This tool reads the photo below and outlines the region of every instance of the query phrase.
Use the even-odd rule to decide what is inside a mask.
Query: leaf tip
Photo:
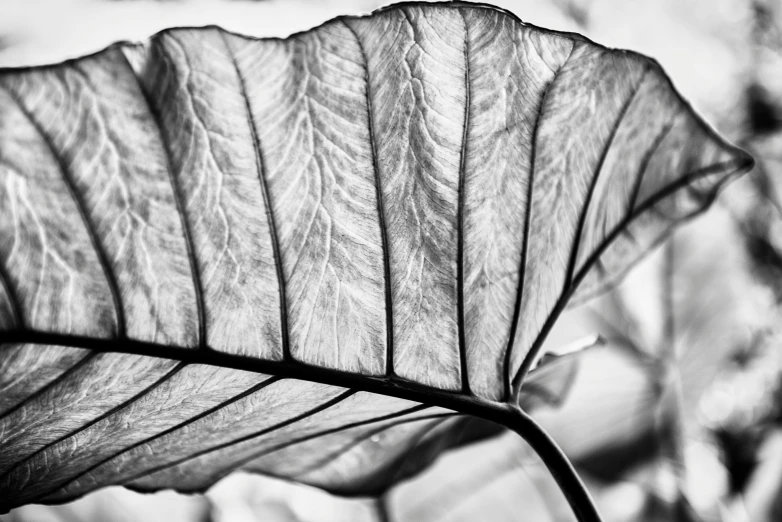
[[[755,166],[756,162],[755,158],[747,151],[738,147],[734,147],[734,152],[735,160],[737,164],[737,170],[739,174],[747,173],[753,170]]]

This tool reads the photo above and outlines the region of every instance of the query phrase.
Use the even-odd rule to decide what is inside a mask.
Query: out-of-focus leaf
[[[141,490],[200,491],[235,468],[263,472],[346,493],[359,494],[405,446],[454,410],[507,412],[552,325],[580,283],[587,294],[615,278],[680,221],[704,209],[725,181],[750,167],[750,157],[718,138],[683,102],[655,63],[636,54],[608,50],[577,36],[540,30],[496,9],[459,4],[407,5],[387,9],[367,18],[343,18],[285,40],[253,40],[214,28],[169,30],[140,45],[120,45],[63,65],[0,71],[0,409],[0,504],[4,510],[28,502],[62,502],[103,486],[118,484]],[[370,460],[357,457],[351,442],[380,427],[388,450]]]
[[[751,478],[741,501],[740,509],[744,512],[745,518],[736,517],[737,520],[742,520],[762,522],[770,522],[778,520],[782,514],[782,432],[777,430],[770,433],[762,445],[759,452],[759,464]]]
[[[683,415],[694,429],[697,423],[701,397],[722,371],[729,367],[734,358],[751,349],[756,336],[770,324],[773,311],[771,293],[754,279],[744,249],[728,247],[741,243],[739,232],[729,214],[716,207],[712,212],[678,231],[668,245],[650,257],[645,269],[634,273],[617,291],[622,297],[626,313],[633,316],[639,333],[635,337],[639,348],[654,358],[673,357],[668,364],[682,384]]]
[[[32,505],[22,507],[0,516],[0,522],[151,522],[155,521],[176,522],[209,522],[211,518],[211,505],[206,498],[196,495],[181,495],[171,491],[159,492],[155,494],[139,494],[116,486],[100,490],[68,504],[56,506]]]
[[[573,322],[595,329],[604,336],[608,345],[604,363],[593,363],[586,359],[567,401],[560,410],[540,413],[541,421],[557,438],[569,454],[582,456],[605,447],[609,449],[629,437],[641,436],[654,425],[658,413],[655,408],[662,383],[656,382],[663,369],[661,358],[671,347],[667,345],[666,318],[674,317],[673,338],[675,359],[668,365],[678,371],[684,398],[684,416],[694,430],[702,418],[700,398],[721,372],[732,364],[733,357],[751,348],[755,337],[767,327],[773,318],[772,295],[754,280],[744,250],[727,246],[741,243],[739,232],[729,214],[723,209],[715,208],[706,215],[681,229],[671,240],[675,255],[672,275],[665,273],[665,247],[654,253],[635,269],[613,292],[602,297],[588,308],[571,312],[572,317],[563,317],[562,327],[574,329]],[[611,374],[613,379],[604,379],[595,366],[620,365]],[[664,295],[667,287],[674,290],[670,300]],[[668,275],[674,279],[666,283]]]
[[[212,506],[213,522],[265,522],[269,521],[312,522],[385,522],[379,516],[376,500],[371,498],[346,498],[332,495],[317,488],[253,474],[238,472],[223,479],[209,489],[206,495]]]
[[[569,394],[579,369],[579,362],[586,352],[604,344],[604,340],[599,335],[590,335],[577,340],[556,350],[549,350],[545,352],[537,366],[530,373],[523,386],[519,403],[525,411],[531,412],[543,406],[547,406],[557,408],[562,404]]]
[[[509,432],[501,437],[451,451],[443,456],[432,466],[412,480],[404,481],[389,491],[381,501],[373,499],[347,499],[331,496],[312,488],[239,473],[226,478],[209,491],[207,496],[213,503],[217,522],[230,521],[253,522],[264,520],[279,512],[293,513],[298,522],[319,522],[323,520],[346,520],[366,522],[396,522],[408,520],[431,522],[487,520],[515,522],[520,519],[538,522],[574,520],[559,489],[544,465],[524,441]],[[622,484],[612,488],[585,478],[605,518],[614,522],[634,522],[645,505],[646,493],[636,485]],[[247,518],[235,518],[239,513]]]
[[[650,256],[613,291],[594,303],[591,323],[586,309],[578,312],[606,338],[609,350],[634,365],[634,372],[611,372],[613,381],[619,375],[635,379],[611,389],[612,384],[590,372],[588,360],[561,410],[539,413],[539,420],[580,466],[606,482],[628,477],[647,463],[659,473],[668,473],[675,495],[660,500],[666,518],[671,516],[671,509],[690,506],[698,516],[713,516],[728,493],[727,470],[715,457],[696,459],[707,453],[695,451],[709,435],[707,431],[715,422],[715,416],[726,416],[752,387],[740,386],[728,394],[712,392],[722,379],[756,350],[757,339],[774,323],[773,294],[755,279],[734,220],[726,210],[719,208],[681,229],[661,249]],[[653,480],[648,489],[654,494]]]
[[[653,429],[655,393],[654,386],[646,365],[619,349],[608,339],[606,346],[589,351],[581,358],[578,372],[564,402],[557,409],[547,409],[536,412],[535,417],[553,436],[568,455],[577,462],[594,462],[598,465],[613,468],[613,464],[629,465],[644,457],[637,444],[640,438]]]

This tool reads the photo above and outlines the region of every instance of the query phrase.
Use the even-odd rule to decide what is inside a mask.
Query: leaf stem
[[[675,252],[676,234],[665,245],[663,272],[663,286],[664,334],[660,352],[660,360],[658,364],[657,385],[660,394],[658,398],[659,422],[658,429],[664,457],[669,461],[676,484],[676,502],[680,503],[687,498],[686,486],[687,482],[685,454],[686,434],[684,415],[684,402],[680,368],[678,362],[680,355],[677,350],[675,323],[676,311],[676,300],[674,295],[676,263]]]
[[[392,522],[391,517],[387,499],[385,495],[381,495],[376,498],[375,507],[379,522]]]
[[[567,499],[579,522],[601,522],[602,520],[588,491],[567,457],[546,431],[525,412],[520,408],[512,408],[504,424],[523,438],[539,456],[549,470]]]

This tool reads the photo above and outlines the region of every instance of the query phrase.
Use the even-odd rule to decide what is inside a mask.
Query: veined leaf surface
[[[514,401],[550,327],[580,283],[585,293],[618,275],[677,222],[703,209],[727,179],[751,167],[751,158],[718,138],[682,101],[656,63],[633,53],[605,49],[579,36],[537,29],[496,8],[465,4],[402,4],[363,18],[342,18],[284,40],[255,40],[213,28],[165,30],[142,45],[119,44],[91,56],[58,65],[0,71],[0,498],[5,509],[31,501],[59,502],[112,483],[144,489],[201,490],[235,468],[249,469],[346,492],[360,492],[363,481],[454,410],[476,414]],[[391,450],[368,460],[351,459],[349,441],[361,432],[388,425],[382,436]],[[311,465],[326,454],[334,457],[313,473]]]

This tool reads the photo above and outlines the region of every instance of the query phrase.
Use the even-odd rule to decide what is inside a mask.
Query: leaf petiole
[[[594,502],[586,487],[567,457],[557,444],[539,424],[520,408],[513,406],[505,417],[503,424],[521,436],[533,449],[545,464],[566,497],[579,522],[602,522]]]

